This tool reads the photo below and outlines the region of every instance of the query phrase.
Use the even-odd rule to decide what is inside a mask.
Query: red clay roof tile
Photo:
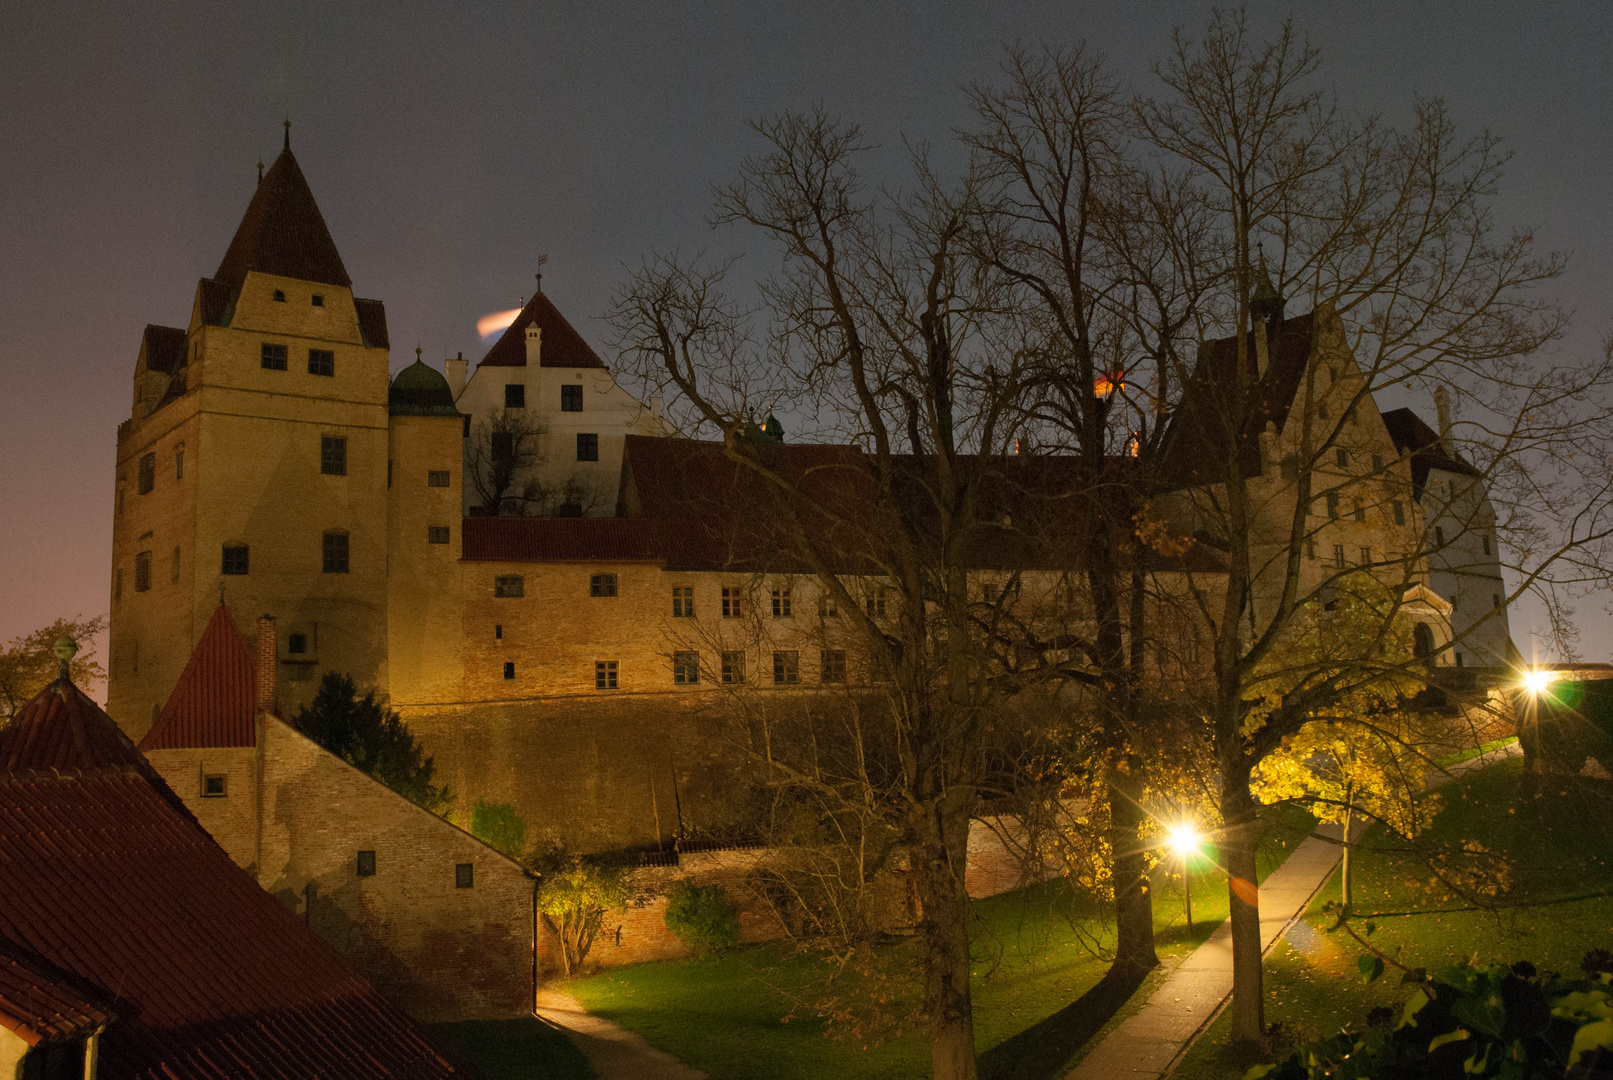
[[[647,523],[641,519],[619,518],[517,518],[473,517],[462,520],[463,559],[470,561],[531,562],[618,561],[652,561],[658,559]]]
[[[139,746],[141,750],[214,747],[245,747],[255,745],[256,675],[254,658],[226,606],[217,606],[160,715]]]
[[[108,997],[34,954],[5,941],[0,941],[0,1026],[11,1030],[30,1045],[79,1038],[101,1029],[114,1017]]]
[[[307,182],[288,145],[260,180],[241,222],[213,279],[239,289],[250,271],[350,288],[350,279]]]
[[[479,366],[526,366],[527,360],[525,333],[527,327],[535,323],[541,329],[540,350],[540,368],[605,368],[604,364],[587,343],[541,291],[534,295],[514,321],[483,358]]]

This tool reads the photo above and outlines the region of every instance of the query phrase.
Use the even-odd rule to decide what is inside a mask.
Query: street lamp
[[[1548,670],[1537,668],[1528,670],[1524,675],[1523,685],[1526,690],[1533,695],[1539,695],[1545,692],[1550,683],[1554,680],[1554,673]]]
[[[1189,857],[1196,852],[1201,837],[1191,824],[1184,823],[1171,828],[1169,835],[1169,844],[1181,855],[1183,866],[1186,914],[1189,933],[1192,934],[1193,924],[1191,905],[1191,891],[1189,865]]]

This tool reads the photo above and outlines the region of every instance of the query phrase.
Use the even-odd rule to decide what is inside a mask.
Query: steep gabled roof
[[[254,657],[226,607],[219,604],[191,655],[160,716],[139,745],[142,752],[165,749],[216,747],[245,747],[255,745],[256,677]]]
[[[1401,408],[1382,413],[1382,418],[1396,449],[1411,453],[1414,495],[1420,502],[1430,469],[1438,469],[1457,474],[1478,477],[1483,475],[1459,455],[1448,452],[1438,434],[1409,408]]]
[[[106,715],[64,678],[30,700],[0,737],[0,937],[103,993],[118,1015],[101,1035],[101,1080],[242,1080],[273,1077],[424,1078],[456,1075],[415,1024],[351,970],[290,911],[264,890],[199,826]],[[34,747],[74,748],[72,753],[18,755],[18,739]]]
[[[177,328],[148,324],[145,328],[142,341],[142,353],[148,371],[170,373],[185,365],[188,339],[187,331]]]
[[[209,279],[200,279],[198,288],[199,317],[203,325],[220,326],[228,326],[232,321],[235,303],[238,296],[239,286],[232,286],[226,282]]]
[[[364,344],[370,348],[389,348],[389,337],[384,305],[380,300],[355,298],[354,302]]]
[[[260,181],[214,279],[239,289],[250,271],[349,288],[351,281],[311,191],[288,144]]]
[[[606,366],[581,336],[541,291],[536,292],[514,321],[483,358],[479,366],[527,366],[525,332],[527,327],[536,324],[541,331],[540,368],[600,369]]]

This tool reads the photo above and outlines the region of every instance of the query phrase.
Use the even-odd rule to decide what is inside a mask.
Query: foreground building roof
[[[30,990],[25,959],[8,980],[0,971],[0,1000],[40,993],[40,971],[63,973],[50,983],[78,998],[58,1005],[12,1004],[11,1013],[55,1009],[62,1019],[33,1021],[79,1027],[102,1022],[107,1001],[113,1017],[101,1037],[100,1075],[106,1080],[199,1080],[266,1077],[423,1078],[456,1075],[412,1021],[380,996],[217,846],[109,717],[65,677],[32,698],[0,735],[0,948],[35,958]]]

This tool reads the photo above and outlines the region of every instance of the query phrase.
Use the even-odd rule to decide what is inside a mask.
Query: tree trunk
[[[976,1080],[977,1072],[971,998],[968,926],[968,900],[964,879],[970,814],[963,800],[949,794],[937,799],[937,805],[925,808],[913,868],[920,895],[922,917],[919,926],[924,952],[925,974],[925,1006],[929,1019],[933,1077],[937,1080]]]
[[[1353,821],[1353,805],[1347,805],[1343,824],[1341,874],[1341,899],[1346,914],[1353,908],[1353,899],[1351,875],[1351,853],[1352,849],[1351,836]]]
[[[1139,840],[1139,830],[1145,815],[1141,808],[1143,786],[1139,769],[1134,766],[1126,774],[1112,770],[1106,789],[1110,804],[1110,838],[1112,855],[1117,937],[1114,967],[1137,979],[1158,965],[1152,920],[1151,887],[1144,851]]]
[[[1257,827],[1254,801],[1248,790],[1247,770],[1228,770],[1223,766],[1221,805],[1225,828],[1222,852],[1229,878],[1229,905],[1232,936],[1234,981],[1231,1020],[1233,1042],[1257,1042],[1264,1034],[1262,956],[1256,855]]]

